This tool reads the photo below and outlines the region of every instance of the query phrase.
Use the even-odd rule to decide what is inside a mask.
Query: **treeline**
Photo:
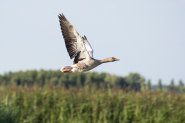
[[[158,85],[152,85],[150,80],[145,80],[145,78],[141,75],[137,73],[131,73],[128,75],[123,77],[114,75],[107,73],[88,72],[84,73],[73,73],[67,74],[59,72],[61,71],[51,70],[32,70],[28,71],[11,72],[0,75],[0,85],[6,85],[25,86],[27,87],[35,85],[40,86],[61,86],[65,88],[78,88],[87,87],[102,88],[106,89],[107,88],[118,88],[128,90],[133,90],[137,91],[146,90],[173,91],[180,92],[185,92],[185,89],[184,84],[182,80],[179,81],[179,85],[175,85],[174,80],[171,81],[170,85],[164,85],[162,84],[162,80],[159,80]]]
[[[47,85],[52,86],[62,86],[66,88],[70,88],[73,87],[77,88],[86,87],[105,88],[128,88],[136,90],[140,90],[141,86],[140,83],[144,83],[144,78],[140,75],[136,73],[132,73],[126,77],[122,77],[105,73],[88,72],[84,73],[72,73],[68,74],[59,72],[61,71],[49,70],[33,70],[29,71],[10,72],[3,75],[0,75],[0,84],[3,85],[7,85],[26,86],[32,86],[34,85],[43,86]]]

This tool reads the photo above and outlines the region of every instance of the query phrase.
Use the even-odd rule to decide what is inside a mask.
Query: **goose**
[[[102,64],[103,63],[118,61],[120,59],[113,57],[111,57],[100,60],[94,58],[93,55],[93,49],[86,37],[84,34],[84,36],[80,36],[80,35],[76,30],[72,24],[68,21],[64,15],[65,14],[59,14],[58,16],[61,30],[65,43],[66,48],[71,59],[74,59],[73,64],[74,65],[62,67],[60,70],[61,72],[66,73],[81,72],[85,72],[90,70]]]

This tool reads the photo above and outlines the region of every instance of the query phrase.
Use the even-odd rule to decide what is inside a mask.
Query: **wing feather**
[[[63,14],[61,14],[57,17],[59,17],[59,20],[61,29],[65,42],[66,47],[68,52],[71,59],[75,57],[76,56],[78,52],[77,45],[77,38],[75,34],[75,33],[78,34],[74,28],[70,23],[65,17]]]
[[[70,23],[63,14],[59,14],[59,20],[61,29],[65,42],[66,47],[68,52],[71,59],[75,58],[74,61],[74,63],[78,63],[81,60],[91,57],[93,57],[93,50],[91,46],[86,37],[87,36],[81,37],[79,34],[75,29],[71,23],[70,25]]]
[[[85,47],[87,51],[91,58],[92,57],[93,59],[93,49],[86,37],[85,35],[83,38],[82,36],[84,43]]]

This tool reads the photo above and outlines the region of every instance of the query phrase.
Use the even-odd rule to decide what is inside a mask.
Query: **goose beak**
[[[119,61],[121,59],[116,58],[115,61]]]

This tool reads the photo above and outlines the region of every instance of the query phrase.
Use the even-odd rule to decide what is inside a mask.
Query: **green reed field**
[[[185,123],[185,94],[178,94],[166,92],[151,92],[147,91],[143,92],[126,92],[120,89],[113,89],[107,90],[85,88],[81,89],[64,89],[60,87],[41,87],[33,87],[29,88],[23,87],[4,87],[0,86],[0,123]]]

